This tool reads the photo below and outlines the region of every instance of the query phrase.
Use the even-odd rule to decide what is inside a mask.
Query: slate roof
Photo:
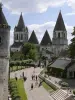
[[[11,48],[18,48],[24,44],[20,42],[13,42],[15,43],[11,45]]]
[[[66,31],[66,30],[63,18],[61,12],[62,11],[60,11],[57,19],[55,27],[54,26],[54,31],[60,31],[61,30]]]
[[[38,40],[35,34],[34,30],[33,30],[31,35],[28,41],[29,43],[38,44],[39,44]]]
[[[64,70],[68,65],[69,64],[71,63],[71,59],[59,58],[51,65],[50,66],[50,67],[63,69]]]
[[[49,35],[47,29],[44,35],[40,44],[42,45],[46,45],[50,44],[51,46],[52,43]]]
[[[3,25],[7,25],[8,26],[7,20],[6,19],[2,10],[2,4],[0,2],[0,24]]]
[[[23,18],[22,13],[21,13],[18,23],[19,24],[15,27],[16,29],[16,31],[23,31],[24,28],[25,30],[25,26]]]

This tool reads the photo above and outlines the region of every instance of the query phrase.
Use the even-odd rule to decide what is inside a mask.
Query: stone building
[[[8,73],[9,69],[8,71],[9,67],[9,60],[10,52],[9,45],[10,41],[9,43],[10,33],[10,26],[9,26],[5,17],[2,10],[2,5],[0,2],[0,100],[8,100]]]
[[[40,44],[38,42],[38,40],[34,31],[32,33],[29,39],[28,38],[28,28],[24,25],[23,16],[22,18],[22,14],[21,12],[20,18],[18,24],[14,29],[14,42],[12,46],[11,47],[11,51],[14,51],[12,52],[16,51],[20,51],[22,46],[22,44],[27,42],[32,43],[36,45],[40,45],[39,46],[41,48],[38,50],[43,51],[44,48],[45,52],[47,49],[49,52],[53,52],[55,56],[58,56],[60,53],[62,51],[66,49],[67,49],[68,45],[67,35],[67,31],[64,23],[64,21],[60,10],[55,26],[53,32],[53,36],[52,41],[47,30],[46,31],[42,39]]]
[[[60,11],[57,19],[56,24],[53,31],[52,45],[52,51],[57,55],[59,55],[60,52],[68,47],[67,33],[67,31],[62,17],[61,11]]]
[[[15,26],[14,31],[14,42],[12,46],[11,47],[11,51],[15,52],[16,51],[20,51],[22,47],[23,43],[27,43],[28,41],[28,28],[25,26],[23,18],[22,13],[21,13],[18,23],[18,24],[19,25]]]

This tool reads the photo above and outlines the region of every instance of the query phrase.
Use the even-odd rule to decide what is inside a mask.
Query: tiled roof
[[[40,44],[42,45],[46,45],[50,44],[51,46],[52,43],[49,35],[47,29],[44,35]]]
[[[58,16],[54,30],[55,31],[59,31],[57,30],[61,31],[60,30],[66,31],[66,30],[63,18],[61,12],[62,11],[60,11]]]
[[[23,45],[23,43],[19,42],[13,42],[15,43],[11,45],[11,48],[17,48]]]
[[[38,40],[35,34],[34,30],[33,30],[31,35],[28,41],[29,43],[38,44],[39,44]]]
[[[0,25],[8,25],[7,21],[3,13],[2,8],[2,4],[0,2]]]
[[[15,27],[16,29],[16,31],[23,31],[24,28],[25,30],[25,26],[23,18],[22,13],[21,13],[18,23],[19,24]]]

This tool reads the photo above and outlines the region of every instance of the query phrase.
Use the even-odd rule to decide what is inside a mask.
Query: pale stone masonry
[[[9,45],[10,31],[10,27],[7,22],[2,10],[2,5],[0,2],[0,100],[8,100],[8,73],[9,69],[8,71],[9,67],[9,60],[10,52]]]

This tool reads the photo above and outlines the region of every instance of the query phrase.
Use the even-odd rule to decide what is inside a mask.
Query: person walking
[[[22,74],[24,79],[24,72]]]
[[[33,79],[33,74],[32,76],[32,81]]]
[[[31,85],[31,91],[33,88],[33,82]]]
[[[36,76],[36,82],[37,80],[37,74]]]

